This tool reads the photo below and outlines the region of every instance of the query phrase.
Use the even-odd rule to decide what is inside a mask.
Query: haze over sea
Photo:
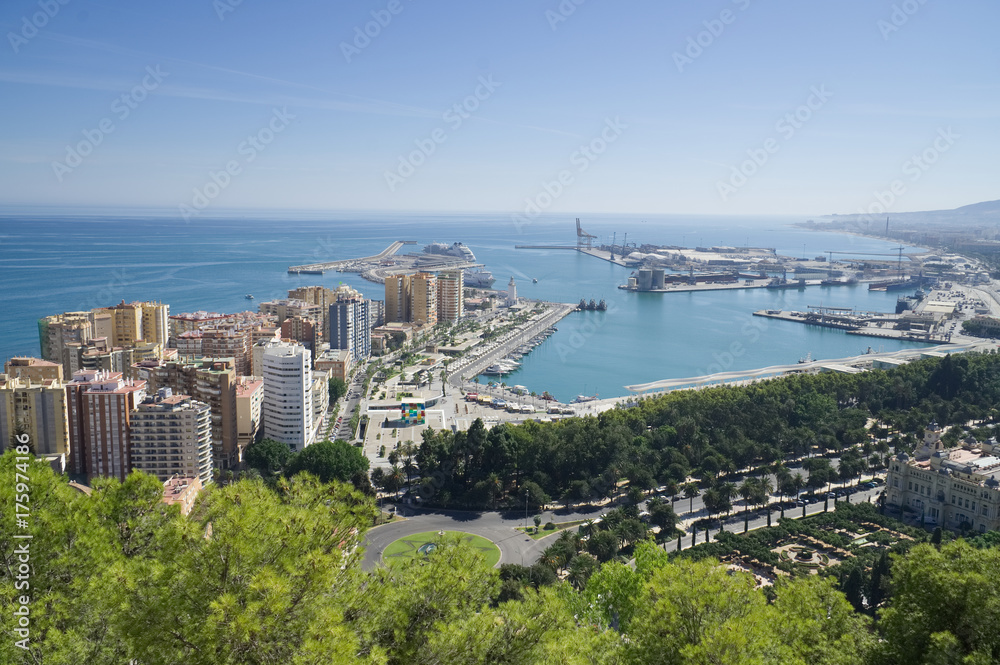
[[[311,284],[350,284],[372,299],[384,299],[383,288],[352,273],[287,275],[289,265],[373,255],[397,239],[418,241],[412,252],[431,242],[465,242],[496,277],[494,288],[504,288],[512,275],[522,297],[574,303],[582,298],[608,301],[609,312],[574,313],[558,324],[558,332],[524,358],[522,368],[504,380],[567,401],[580,394],[610,397],[628,394],[624,385],[794,362],[809,353],[815,359],[847,357],[873,349],[891,351],[921,344],[848,335],[839,331],[752,317],[752,311],[767,308],[802,310],[820,304],[893,312],[897,293],[869,292],[866,287],[810,287],[804,291],[758,289],[691,293],[639,294],[618,290],[632,271],[568,250],[514,250],[514,244],[575,244],[574,218],[550,216],[518,229],[505,214],[347,213],[258,212],[186,222],[171,212],[47,215],[28,212],[0,215],[0,266],[4,276],[0,299],[0,356],[38,355],[37,319],[52,314],[138,300],[158,300],[171,305],[171,314],[201,310],[231,312],[256,307],[258,302],[287,296],[288,289]],[[789,226],[806,218],[586,215],[582,226],[604,243],[628,233],[628,243],[775,247],[783,255],[814,257],[827,252],[891,252],[896,245],[872,239],[800,229]]]

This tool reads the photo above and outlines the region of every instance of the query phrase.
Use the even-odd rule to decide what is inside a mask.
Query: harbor
[[[474,254],[460,242],[450,246],[442,243],[433,243],[425,247],[422,253],[397,254],[405,246],[418,244],[411,240],[395,241],[381,252],[372,256],[293,266],[287,269],[288,274],[322,275],[329,271],[345,273],[358,273],[364,280],[383,285],[387,276],[423,272],[434,272],[462,270],[466,276],[467,285],[473,288],[491,288],[495,280],[488,271],[482,270],[484,264],[477,262]]]

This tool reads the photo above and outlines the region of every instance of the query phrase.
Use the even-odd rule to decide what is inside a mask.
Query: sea
[[[177,213],[163,210],[34,212],[29,209],[0,212],[0,357],[40,354],[37,320],[51,314],[141,300],[168,302],[172,314],[202,310],[228,313],[256,307],[257,303],[287,296],[287,290],[301,286],[348,284],[374,300],[384,298],[383,288],[352,273],[288,275],[288,266],[377,254],[394,240],[414,240],[418,245],[403,251],[419,251],[427,243],[463,241],[496,277],[494,288],[503,289],[513,277],[520,297],[570,303],[605,299],[608,311],[573,313],[557,324],[558,331],[522,359],[522,367],[503,381],[568,401],[579,395],[616,397],[630,394],[626,386],[659,380],[793,363],[806,356],[819,360],[923,346],[918,343],[848,335],[844,332],[752,316],[759,309],[803,310],[820,305],[892,312],[898,293],[870,292],[866,287],[810,287],[804,290],[755,289],[677,293],[632,293],[618,289],[633,271],[574,251],[515,249],[520,244],[576,245],[575,218],[558,215],[540,216],[527,224],[506,214],[237,211],[183,220]],[[782,255],[813,258],[829,252],[846,252],[837,256],[895,255],[897,245],[869,238],[809,230],[793,226],[804,217],[721,217],[670,215],[651,216],[596,214],[582,216],[582,227],[600,241],[650,245],[774,247]]]

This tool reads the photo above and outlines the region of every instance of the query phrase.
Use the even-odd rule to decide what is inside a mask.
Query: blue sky
[[[419,210],[571,213],[816,214],[856,212],[902,181],[889,211],[940,209],[996,198],[1000,108],[1000,4],[989,0],[841,0],[835,3],[749,0],[694,2],[575,0],[476,2],[452,0],[297,1],[179,0],[168,3],[72,0],[7,0],[0,9],[0,96],[0,206],[157,206],[200,214],[228,208]],[[366,27],[375,37],[354,40]]]

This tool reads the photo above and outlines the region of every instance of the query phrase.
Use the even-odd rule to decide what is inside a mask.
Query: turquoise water
[[[863,352],[868,346],[887,351],[920,345],[847,335],[842,332],[753,317],[752,311],[766,308],[799,309],[822,304],[892,312],[897,293],[869,292],[865,287],[811,287],[805,291],[760,289],[695,293],[639,294],[618,290],[631,271],[569,250],[514,250],[514,244],[574,244],[575,226],[570,216],[516,228],[505,215],[361,214],[275,213],[266,217],[181,221],[166,214],[145,214],[126,217],[12,215],[0,216],[0,267],[4,274],[0,296],[0,356],[39,354],[36,320],[51,313],[109,305],[124,300],[159,300],[170,304],[172,313],[198,310],[239,311],[303,285],[347,283],[372,298],[382,299],[382,288],[351,273],[329,273],[323,276],[287,275],[289,265],[375,254],[395,239],[415,240],[419,243],[464,241],[495,276],[500,288],[514,275],[521,296],[564,302],[606,299],[609,311],[571,314],[558,325],[559,331],[524,359],[522,368],[504,380],[567,400],[582,393],[611,397],[627,394],[624,385],[793,362],[811,352],[813,359],[845,357]],[[844,235],[810,232],[787,226],[798,219],[593,216],[582,221],[585,229],[607,242],[628,232],[630,243],[769,246],[791,256],[817,256],[826,251],[891,252],[889,243]],[[256,296],[253,304],[244,299],[246,292]]]

